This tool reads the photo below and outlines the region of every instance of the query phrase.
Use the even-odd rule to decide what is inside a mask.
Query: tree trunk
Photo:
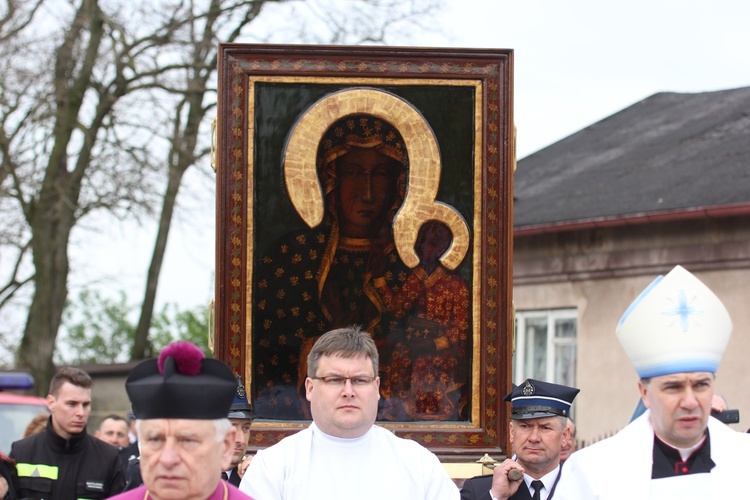
[[[35,393],[41,396],[45,396],[49,387],[49,383],[55,371],[53,360],[56,339],[68,293],[67,280],[69,271],[68,260],[68,242],[70,233],[74,223],[74,215],[70,209],[64,207],[63,200],[53,194],[37,206],[37,213],[31,220],[33,259],[35,267],[35,291],[29,311],[22,341],[17,353],[17,362],[20,367],[27,368],[36,380]]]
[[[99,127],[103,121],[104,110],[111,109],[111,101],[97,108],[91,127],[84,130],[82,143],[75,165],[70,167],[68,149],[75,130],[80,129],[79,116],[86,91],[90,86],[97,55],[104,33],[102,19],[97,0],[84,0],[80,5],[69,31],[56,51],[54,80],[55,116],[52,147],[39,194],[25,205],[24,214],[31,230],[31,245],[35,270],[34,280],[35,288],[22,340],[16,355],[18,365],[29,369],[36,382],[35,393],[45,396],[55,369],[53,359],[55,344],[67,297],[67,280],[69,272],[68,249],[69,238],[76,221],[82,183]]]
[[[178,192],[186,169],[182,166],[171,166],[166,192],[164,194],[157,236],[147,277],[146,286],[139,322],[136,329],[134,342],[131,352],[131,360],[139,360],[144,359],[150,354],[148,335],[152,320],[160,273],[162,266]]]
[[[149,342],[148,338],[152,320],[160,274],[178,192],[185,172],[201,156],[196,154],[200,124],[205,117],[207,110],[202,104],[207,90],[207,83],[216,66],[216,35],[214,31],[214,24],[221,10],[221,0],[212,0],[202,37],[195,39],[192,53],[194,69],[187,78],[185,99],[175,108],[174,125],[168,158],[169,168],[169,175],[167,187],[163,200],[158,232],[149,268],[142,307],[131,353],[131,360],[137,360],[146,358]],[[254,2],[245,20],[226,41],[232,41],[239,33],[239,28],[256,16],[262,6],[263,2]],[[187,108],[187,118],[183,127],[181,119],[184,106]]]

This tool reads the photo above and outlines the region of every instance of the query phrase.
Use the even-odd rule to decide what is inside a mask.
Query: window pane
[[[555,319],[555,338],[576,338],[576,319],[572,318],[567,318],[565,319]]]
[[[546,379],[546,371],[547,367],[546,360],[547,336],[547,322],[546,318],[527,318],[526,323],[526,346],[524,370],[524,374],[525,378]]]
[[[577,348],[574,344],[566,344],[562,345],[557,345],[555,349],[555,356],[556,364],[555,369],[554,382],[563,385],[575,387],[576,383],[575,370],[576,366]]]

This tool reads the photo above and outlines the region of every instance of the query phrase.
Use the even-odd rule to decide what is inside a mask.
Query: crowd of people
[[[165,348],[157,359],[143,361],[127,376],[126,389],[133,409],[137,447],[131,448],[128,420],[115,414],[105,418],[93,436],[85,430],[91,409],[91,379],[82,369],[64,367],[53,377],[47,397],[50,413],[45,426],[13,444],[10,455],[0,460],[0,498],[7,499],[241,499],[271,500],[368,499],[476,500],[687,499],[737,498],[737,481],[748,466],[750,434],[737,432],[710,416],[712,411],[726,410],[726,403],[713,392],[715,375],[733,327],[723,303],[695,276],[679,266],[653,282],[627,309],[615,333],[636,369],[644,411],[615,436],[577,451],[571,408],[579,389],[532,379],[525,380],[504,397],[510,406],[509,441],[512,453],[489,474],[467,479],[459,490],[433,452],[376,424],[380,396],[379,353],[371,334],[356,326],[331,330],[318,338],[307,355],[304,394],[310,405],[311,425],[248,458],[253,413],[242,382],[223,361],[205,357],[195,345],[180,341]]]

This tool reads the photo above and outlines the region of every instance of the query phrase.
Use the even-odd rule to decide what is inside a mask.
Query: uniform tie
[[[222,472],[221,475],[222,479],[226,481],[229,479],[228,474],[226,472]]]
[[[541,491],[544,486],[541,480],[532,480],[531,485],[534,489],[535,490],[533,495],[532,500],[541,500]]]

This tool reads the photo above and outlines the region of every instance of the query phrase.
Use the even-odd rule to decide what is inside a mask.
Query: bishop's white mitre
[[[725,349],[733,328],[729,314],[719,298],[701,281],[681,266],[677,266],[665,276],[659,276],[635,299],[622,316],[616,330],[617,337],[641,378],[645,378],[683,372],[706,372],[715,373]]]

